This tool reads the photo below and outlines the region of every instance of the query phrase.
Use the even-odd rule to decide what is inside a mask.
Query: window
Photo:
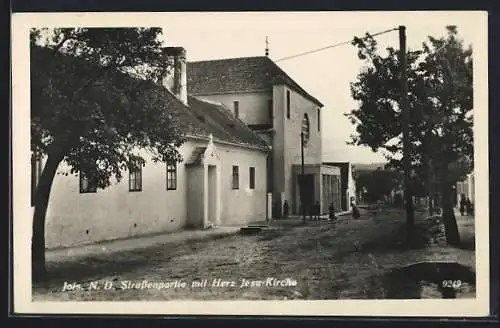
[[[167,180],[166,182],[167,186],[167,190],[176,190],[177,182],[177,167],[176,162],[174,162],[166,165],[166,174]]]
[[[249,185],[250,189],[255,189],[255,167],[250,167],[249,170]]]
[[[234,104],[234,113],[236,117],[239,117],[239,101],[234,101],[233,106]]]
[[[142,169],[143,168],[139,167],[134,170],[129,171],[129,191],[141,191],[142,189]]]
[[[268,118],[272,120],[273,118],[273,100],[271,99],[269,100],[268,101]]]
[[[287,117],[289,120],[290,116],[290,105],[291,107],[290,100],[290,92],[288,89],[286,92],[286,103]]]
[[[232,189],[239,189],[239,170],[238,166],[233,166],[232,169]]]
[[[97,184],[95,178],[93,178],[91,174],[86,175],[85,173],[81,172],[79,173],[80,187],[80,193],[96,193],[97,191]]]
[[[317,110],[318,123],[317,130],[320,131],[321,127],[321,113],[319,107]]]
[[[307,114],[304,114],[304,116],[302,124],[303,142],[304,146],[306,146],[309,140],[310,134],[310,126],[309,119]]]
[[[35,201],[35,197],[36,191],[40,177],[41,177],[42,169],[42,161],[34,155],[33,154],[31,161],[31,205],[33,206]]]

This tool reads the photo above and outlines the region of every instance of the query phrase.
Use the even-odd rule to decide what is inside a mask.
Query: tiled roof
[[[205,101],[192,96],[188,96],[189,111],[198,120],[197,125],[205,131],[205,136],[212,134],[215,141],[220,140],[264,149],[268,149],[267,143],[250,129],[247,125],[233,115],[231,111],[224,107],[223,105]]]
[[[319,106],[323,107],[322,103],[307,92],[282,70],[279,66],[266,56],[260,57],[250,57],[191,62],[187,62],[187,89],[189,94],[196,95],[200,95],[243,92],[254,92],[271,90],[273,85],[278,84],[285,84]]]
[[[271,124],[249,124],[248,127],[254,131],[259,131],[271,129],[273,128],[273,125]]]
[[[202,156],[206,150],[208,148],[206,147],[196,147],[193,151],[190,158],[186,161],[186,165],[197,165],[201,164],[201,160]]]
[[[152,88],[157,94],[162,96],[166,104],[165,108],[171,114],[172,118],[179,121],[183,126],[185,134],[189,136],[208,138],[211,133],[216,143],[218,140],[256,148],[264,150],[269,150],[269,145],[241,121],[221,105],[213,104],[202,101],[193,97],[188,97],[188,106],[182,103],[179,99],[163,86],[147,81],[142,81],[141,87],[148,88]],[[59,60],[67,61],[68,65],[74,64],[81,65],[84,69],[88,64],[73,57],[65,56]],[[35,51],[37,55],[46,56],[51,56],[50,50],[36,46]],[[115,77],[119,76],[123,79],[134,79],[136,78],[117,71],[110,75]],[[83,73],[87,70],[82,69]]]

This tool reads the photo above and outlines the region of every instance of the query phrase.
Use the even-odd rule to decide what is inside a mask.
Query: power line
[[[321,48],[316,49],[305,52],[290,56],[281,58],[274,61],[277,62],[282,61],[302,56],[332,48],[339,46],[348,44],[352,43],[353,40],[348,40],[350,41],[346,41],[338,43]],[[383,34],[398,30],[398,28],[394,28],[373,34],[369,35],[373,37]],[[368,37],[364,37],[359,39],[364,40]]]

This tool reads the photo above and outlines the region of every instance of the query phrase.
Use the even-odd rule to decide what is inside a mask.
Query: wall
[[[291,165],[301,163],[300,134],[304,114],[308,113],[310,124],[310,136],[308,144],[304,150],[305,164],[321,164],[321,131],[318,131],[318,118],[317,105],[291,89],[284,85],[274,85],[272,93],[249,93],[214,95],[200,95],[196,97],[210,101],[222,103],[231,110],[233,109],[233,101],[239,101],[239,118],[247,124],[272,124],[275,133],[272,139],[272,160],[273,170],[270,179],[272,179],[273,202],[277,202],[281,209],[284,199],[293,199],[293,183],[291,169]],[[291,114],[290,119],[286,119],[286,90],[290,90],[291,98]],[[268,101],[273,98],[273,119],[269,121],[268,110]]]
[[[354,202],[357,203],[356,194],[356,188],[355,181],[353,175],[353,168],[352,163],[349,162],[348,165],[348,186],[347,190],[349,194],[349,198],[351,197],[355,197],[355,198]],[[348,203],[348,205],[347,209],[350,209],[350,199],[347,199]]]
[[[204,171],[203,166],[189,166],[185,168],[186,170],[186,176],[187,188],[186,192],[187,206],[186,212],[187,218],[187,227],[193,227],[197,228],[202,227],[203,223],[203,193],[199,190],[203,177]]]
[[[276,115],[283,116],[283,139],[277,138],[278,142],[284,142],[283,146],[279,147],[283,149],[283,154],[284,168],[283,172],[284,176],[284,195],[285,199],[292,199],[292,187],[295,182],[292,176],[292,165],[301,163],[301,145],[300,136],[304,114],[307,113],[310,124],[310,135],[309,140],[304,150],[304,164],[321,164],[321,131],[318,131],[318,119],[317,108],[318,106],[294,91],[283,86],[279,91],[279,96],[283,95],[282,105],[281,108],[276,108]],[[286,90],[290,90],[291,105],[290,114],[290,120],[286,116]]]
[[[166,190],[166,168],[164,163],[153,163],[149,160],[142,172],[142,192],[130,192],[128,188],[128,172],[124,172],[121,183],[115,183],[109,187],[96,193],[79,193],[79,176],[57,175],[54,180],[47,214],[46,233],[46,248],[73,246],[101,241],[147,234],[173,231],[184,228],[188,225],[188,208],[193,218],[200,214],[200,219],[192,221],[202,222],[202,200],[195,197],[188,198],[192,191],[203,187],[203,166],[186,168],[185,163],[179,163],[177,169],[177,190]],[[237,147],[216,144],[217,150],[221,158],[221,179],[221,223],[231,225],[264,220],[266,213],[266,152]],[[207,141],[188,141],[179,150],[185,159],[189,159],[195,147],[206,147]],[[232,164],[240,166],[240,190],[232,190]],[[256,183],[254,191],[249,189],[249,166],[256,167]],[[63,172],[67,169],[62,163],[58,171]]]
[[[285,180],[286,175],[285,168],[285,114],[283,110],[285,105],[286,89],[284,85],[273,85],[273,127],[274,131],[272,147],[272,159],[273,171],[272,175],[273,187],[272,186],[273,194],[273,203],[277,203],[281,209],[284,201],[283,193],[285,192]]]
[[[233,104],[234,101],[239,101],[239,118],[248,125],[255,124],[271,124],[273,119],[269,118],[268,107],[268,102],[272,97],[272,93],[270,92],[250,93],[218,94],[219,95],[193,95],[199,98],[217,103],[221,103],[233,112],[234,105]]]
[[[267,153],[243,148],[239,148],[236,152],[234,147],[218,144],[216,142],[217,151],[221,159],[221,163],[222,167],[221,172],[221,195],[222,199],[221,206],[221,225],[238,225],[265,220],[266,216],[266,163]],[[232,189],[232,168],[233,164],[239,166],[239,189],[235,190]],[[249,189],[249,167],[255,167],[255,189]]]
[[[273,150],[270,151],[268,155],[267,164],[267,190],[268,194],[273,192],[274,185],[274,180],[273,155]],[[271,132],[267,130],[265,131],[257,131],[256,134],[263,139],[266,143],[272,147],[273,145],[273,139],[274,133]],[[271,202],[272,204],[272,200],[271,198]]]
[[[325,204],[323,196],[324,190],[323,179],[323,175],[328,175],[335,176],[340,183],[340,168],[331,166],[319,165],[304,165],[304,175],[314,175],[314,193],[315,201],[320,201],[320,209],[324,214],[328,208],[329,204]],[[300,191],[298,183],[292,185],[291,190],[290,204],[292,209],[293,213],[298,214],[300,213]],[[298,181],[298,177],[301,173],[301,165],[292,165],[291,170],[292,180]],[[340,185],[338,186],[340,189]]]
[[[177,190],[166,190],[166,168],[164,163],[152,163],[150,160],[142,170],[142,191],[130,192],[128,184],[129,176],[128,172],[123,172],[122,182],[118,183],[112,178],[113,185],[103,190],[98,189],[96,193],[79,193],[79,177],[72,175],[68,176],[58,175],[54,179],[47,213],[46,244],[48,248],[76,245],[110,239],[121,238],[159,232],[173,231],[186,226],[186,178],[184,165],[179,162],[177,170]],[[180,148],[181,154],[187,155],[192,147],[187,143]],[[64,162],[59,166],[59,172],[66,169]]]

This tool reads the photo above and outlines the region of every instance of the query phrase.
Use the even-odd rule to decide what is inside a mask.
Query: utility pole
[[[406,26],[399,26],[400,56],[400,63],[401,73],[400,77],[401,87],[401,96],[400,103],[402,119],[403,145],[403,160],[404,182],[404,191],[406,211],[406,220],[408,236],[411,236],[413,232],[414,220],[413,198],[410,190],[411,168],[411,154],[409,134],[410,117],[408,101],[407,61],[406,38]]]
[[[300,135],[301,139],[301,166],[300,185],[300,196],[301,200],[302,214],[303,224],[307,223],[306,222],[305,206],[304,201],[304,150],[304,134],[302,130]]]

